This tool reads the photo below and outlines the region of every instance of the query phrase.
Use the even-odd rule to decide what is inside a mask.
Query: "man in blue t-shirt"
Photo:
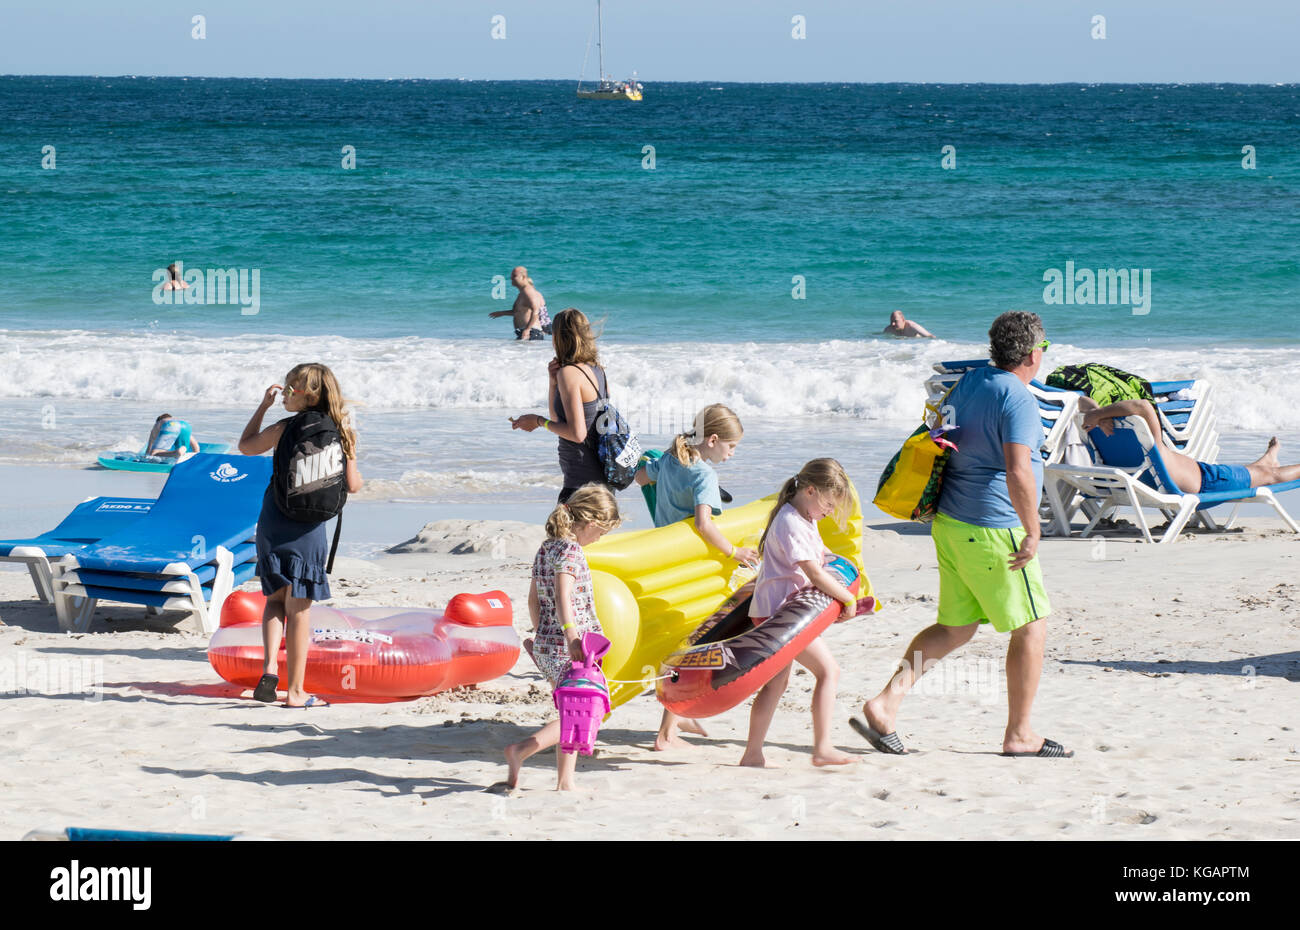
[[[901,754],[906,751],[893,726],[905,693],[922,674],[973,636],[982,621],[1012,636],[1006,659],[1008,718],[1002,742],[1003,755],[1069,758],[1073,752],[1035,733],[1029,719],[1040,676],[1045,638],[1045,618],[1050,611],[1036,554],[1041,534],[1038,512],[1043,470],[1039,449],[1044,437],[1036,400],[1026,387],[1037,373],[1047,346],[1042,323],[1037,314],[1013,311],[998,316],[989,331],[991,365],[968,371],[940,405],[944,421],[958,426],[957,447],[945,468],[932,535],[941,576],[937,622],[917,635],[909,646],[900,669],[881,692],[863,706],[863,716],[850,722],[879,751]]]

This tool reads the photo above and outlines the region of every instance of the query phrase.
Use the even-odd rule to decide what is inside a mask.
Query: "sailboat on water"
[[[586,53],[584,57],[583,72],[580,78],[576,94],[580,99],[641,101],[643,85],[636,80],[636,71],[629,80],[617,81],[605,72],[603,61],[603,21],[601,0],[597,0],[597,39],[599,58],[600,78],[597,85],[583,88],[583,78],[585,77]],[[590,43],[589,36],[587,51],[589,55]]]

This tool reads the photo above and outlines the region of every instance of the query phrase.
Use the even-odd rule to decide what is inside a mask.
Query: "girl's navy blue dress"
[[[325,523],[304,523],[289,518],[282,514],[274,499],[273,487],[269,483],[264,495],[256,533],[257,569],[264,595],[269,595],[288,585],[290,596],[318,601],[329,599],[331,595],[326,570],[330,545]],[[287,425],[291,417],[282,421]]]

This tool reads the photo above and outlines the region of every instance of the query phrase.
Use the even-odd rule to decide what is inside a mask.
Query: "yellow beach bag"
[[[935,515],[942,484],[943,471],[951,454],[958,446],[944,434],[957,430],[955,426],[940,422],[939,409],[947,398],[947,393],[938,405],[926,404],[926,421],[910,435],[882,472],[873,503],[887,514],[900,519],[928,523]]]

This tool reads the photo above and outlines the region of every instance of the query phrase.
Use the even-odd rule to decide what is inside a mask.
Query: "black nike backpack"
[[[340,434],[334,421],[324,412],[309,410],[295,415],[286,425],[273,453],[272,496],[280,512],[290,519],[305,523],[318,523],[338,518],[326,572],[331,571],[341,531],[341,514],[347,499],[346,460]]]

